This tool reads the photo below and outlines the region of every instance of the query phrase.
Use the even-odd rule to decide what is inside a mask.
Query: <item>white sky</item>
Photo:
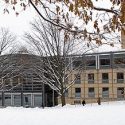
[[[30,31],[30,27],[31,29],[29,22],[33,21],[34,18],[38,16],[38,15],[34,9],[34,7],[33,9],[30,5],[30,7],[28,7],[26,11],[24,11],[20,12],[19,16],[16,16],[12,9],[11,9],[9,14],[5,13],[7,14],[3,14],[3,9],[4,8],[0,8],[0,27],[6,27],[10,29],[10,31],[14,32],[16,35],[20,37],[21,36],[23,35],[25,31],[31,32]],[[94,4],[96,4],[96,6],[101,7],[110,7],[110,5],[108,1],[108,0],[100,0],[100,2],[95,2],[96,1],[94,0],[93,0],[94,2]],[[21,41],[21,39],[19,38],[20,43]],[[0,5],[2,7],[1,2]],[[104,4],[104,1],[106,2]]]
[[[1,27],[6,27],[11,28],[9,29],[19,35],[22,35],[24,30],[25,31],[30,28],[29,22],[33,20],[33,16],[35,19],[35,16],[38,16],[34,9],[35,8],[29,7],[27,7],[29,8],[25,11],[20,12],[19,16],[16,16],[12,9],[11,9],[9,14],[5,13],[7,14],[3,14],[3,8],[0,8],[0,27],[3,26]],[[104,2],[104,0],[100,0],[100,2],[95,2],[93,3],[100,7],[109,7],[110,5],[108,2],[108,0],[105,1],[105,5]],[[0,2],[0,5],[1,6],[4,6],[2,5],[1,4]],[[94,1],[96,0],[92,0]]]
[[[33,11],[33,8],[29,7],[27,10],[20,13],[19,16],[16,16],[14,12],[12,11],[10,11],[10,14],[3,14],[2,10],[1,12],[0,10],[0,27],[8,27],[10,30],[19,35],[23,34],[23,31],[27,30],[28,28],[29,30],[29,22],[32,21],[33,17],[35,17],[35,11]]]

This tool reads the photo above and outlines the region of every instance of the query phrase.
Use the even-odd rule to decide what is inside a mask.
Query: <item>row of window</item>
[[[1,107],[3,102],[5,103],[2,105],[7,106],[13,106],[11,105],[16,106],[21,106],[21,101],[23,102],[23,106],[36,106],[40,107],[42,104],[42,95],[40,94],[23,94],[23,95],[21,98],[21,94],[6,94],[5,92],[4,97],[3,99],[1,93],[0,96],[0,105]],[[24,99],[22,100],[20,99]]]
[[[108,58],[103,58],[99,60],[99,65],[102,66],[110,66],[111,64],[111,60],[108,56]],[[125,58],[121,57],[118,57],[113,59],[113,64],[116,65],[125,65]],[[96,62],[95,58],[93,59],[94,58],[85,60],[86,63],[85,64],[88,68],[89,67],[95,67],[96,66]],[[84,65],[84,64],[82,60],[81,58],[81,60],[77,60],[73,61],[73,66],[74,68],[79,67],[83,65]]]
[[[118,75],[116,77],[116,81],[112,81],[115,82],[120,83],[124,83],[124,73],[120,72],[119,72],[115,75]],[[103,73],[101,74],[102,76],[102,83],[109,83],[109,73]],[[95,74],[94,73],[90,73],[89,75],[88,73],[88,81],[87,79],[88,83],[92,84],[90,83],[94,83],[95,78]],[[75,82],[76,84],[80,84],[81,82],[81,75],[79,74],[75,74],[74,78],[75,76]]]
[[[109,88],[107,87],[103,87],[102,90],[102,94],[101,94],[103,98],[108,98],[109,96]],[[117,90],[117,98],[123,98],[124,96],[124,88],[122,87],[118,87]],[[93,98],[95,97],[95,88],[94,87],[90,87],[89,89],[88,87],[88,97]],[[77,98],[81,97],[81,88],[75,88],[75,97],[79,97]]]

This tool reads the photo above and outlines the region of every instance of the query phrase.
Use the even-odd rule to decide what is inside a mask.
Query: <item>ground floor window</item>
[[[124,88],[122,87],[118,87],[117,90],[117,98],[124,98]]]
[[[95,92],[93,87],[89,88],[88,89],[88,97],[95,97]]]
[[[108,87],[104,87],[103,89],[102,87],[102,97],[104,98],[108,98],[109,96],[109,88]]]
[[[81,96],[81,88],[75,88],[75,96],[76,98],[80,98]]]
[[[31,106],[31,94],[25,94],[23,97],[24,106]]]
[[[5,94],[4,99],[5,106],[11,106],[11,95],[9,94]]]
[[[38,107],[42,106],[42,95],[34,95],[34,106]]]
[[[13,102],[14,104],[12,105],[17,106],[21,106],[21,95],[13,95]]]

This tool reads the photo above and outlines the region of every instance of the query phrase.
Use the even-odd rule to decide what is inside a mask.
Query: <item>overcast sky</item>
[[[3,8],[0,8],[0,27],[8,27],[10,30],[11,31],[15,33],[15,34],[19,36],[23,35],[25,31],[29,31],[28,32],[30,31],[30,27],[29,22],[33,21],[34,18],[38,16],[39,15],[35,12],[34,7],[33,9],[30,5],[30,7],[27,7],[29,8],[25,11],[20,12],[19,16],[16,16],[14,12],[11,9],[9,14],[5,13],[7,14],[3,14]],[[100,0],[100,2],[95,2],[93,3],[97,5],[95,6],[102,7],[110,7],[110,5],[108,1],[108,0]],[[92,0],[94,1],[96,0]],[[105,1],[105,3],[103,2]]]
[[[25,30],[29,29],[29,22],[33,20],[33,17],[35,17],[35,10],[34,12],[33,8],[29,7],[31,8],[28,8],[27,10],[20,13],[19,16],[16,16],[14,12],[12,11],[11,10],[9,14],[5,13],[7,14],[3,14],[3,11],[0,11],[0,28],[1,26],[4,27],[8,27],[10,30],[19,35],[23,34],[23,31],[27,31]]]
[[[33,9],[30,5],[30,7],[27,7],[29,8],[25,11],[20,12],[19,16],[16,16],[14,12],[13,12],[11,9],[9,14],[5,13],[7,14],[3,14],[3,9],[4,8],[0,8],[0,27],[3,26],[1,27],[6,27],[10,28],[11,31],[15,32],[15,33],[20,35],[21,34],[26,30],[29,29],[30,25],[29,27],[29,22],[33,20],[33,17],[34,19],[37,15],[38,16],[34,9],[34,7]],[[104,7],[108,7],[111,5],[107,2],[108,0],[105,1],[105,5],[104,3],[104,0],[100,0],[100,2],[94,2],[94,4],[98,5],[96,6]],[[2,6],[0,2],[0,6],[2,7],[3,5]],[[94,1],[96,0],[92,0]]]

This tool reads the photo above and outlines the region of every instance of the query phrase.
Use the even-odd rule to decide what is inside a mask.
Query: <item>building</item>
[[[57,104],[57,100],[56,99],[57,95],[55,91],[51,89],[48,85],[44,85],[43,83],[33,70],[33,66],[34,62],[36,65],[41,65],[41,63],[38,56],[26,54],[21,54],[23,53],[19,54],[15,54],[5,55],[0,57],[0,84],[0,106],[15,106],[34,107],[53,106]]]
[[[81,103],[84,98],[88,103],[93,102],[97,102],[97,99],[100,97],[102,101],[122,100],[125,96],[125,51],[118,51],[116,52],[109,52],[99,53],[87,54],[82,57],[81,58],[76,56],[76,58],[79,58],[74,62],[72,63],[76,64],[80,64],[80,62],[82,66],[83,64],[83,68],[79,74],[79,76],[74,83],[74,85],[67,91],[66,96],[66,102],[70,104],[72,104]],[[68,79],[69,81],[74,78],[76,73],[77,75],[77,71],[74,71],[74,74]],[[73,65],[71,66],[76,66],[74,65]]]

